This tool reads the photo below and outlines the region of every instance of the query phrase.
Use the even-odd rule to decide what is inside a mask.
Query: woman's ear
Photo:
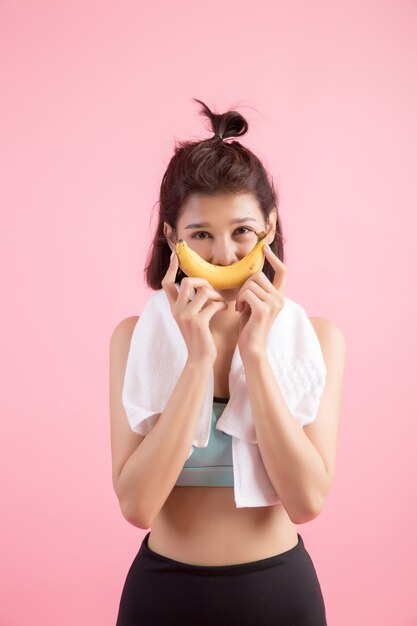
[[[270,212],[266,223],[267,227],[267,231],[266,242],[268,245],[272,243],[275,237],[277,216],[276,207],[274,207]]]
[[[167,240],[167,242],[171,250],[171,251],[175,251],[176,247],[176,234],[174,229],[165,222],[164,221],[164,226],[163,228],[164,234]]]

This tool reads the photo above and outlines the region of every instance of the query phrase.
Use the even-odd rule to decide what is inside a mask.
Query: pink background
[[[145,533],[124,521],[112,488],[108,394],[108,343],[113,328],[124,317],[138,314],[151,292],[145,287],[142,271],[156,221],[158,189],[176,139],[203,139],[211,134],[192,97],[200,98],[218,113],[235,107],[248,119],[249,133],[241,140],[261,158],[276,182],[286,240],[287,295],[304,305],[309,314],[332,318],[343,330],[349,344],[335,480],[322,515],[299,529],[315,564],[325,598],[329,626],[373,625],[410,626],[417,624],[415,584],[416,470],[416,305],[415,282],[417,126],[417,5],[410,0],[373,1],[213,2],[70,2],[12,1],[0,8],[1,264],[2,303],[1,344],[2,364],[1,423],[1,587],[0,620],[1,626],[114,626],[124,579]]]

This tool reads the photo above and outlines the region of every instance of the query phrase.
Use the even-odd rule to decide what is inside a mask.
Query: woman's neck
[[[222,336],[230,339],[236,335],[237,336],[238,332],[240,313],[235,310],[235,300],[228,302],[228,308],[218,312],[210,319],[210,330],[218,336]]]

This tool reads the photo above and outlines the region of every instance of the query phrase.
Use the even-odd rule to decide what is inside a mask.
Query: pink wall
[[[139,313],[149,294],[141,274],[154,225],[159,184],[176,140],[209,136],[193,96],[222,112],[235,105],[249,120],[249,132],[241,141],[259,155],[275,179],[281,198],[280,208],[287,241],[287,295],[303,304],[309,313],[333,319],[345,332],[348,350],[336,476],[323,513],[311,523],[299,527],[321,580],[330,626],[410,626],[417,624],[417,604],[414,586],[416,543],[416,308],[415,281],[417,126],[417,7],[412,1],[228,2],[151,2],[13,2],[0,8],[0,55],[2,95],[0,99],[2,342],[1,444],[2,509],[0,534],[1,572],[1,626],[113,626],[124,579],[145,533],[125,522],[112,489],[108,397],[108,342],[113,328],[122,318]]]

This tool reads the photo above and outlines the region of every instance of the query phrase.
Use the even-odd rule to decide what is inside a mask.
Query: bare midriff
[[[270,557],[286,551],[297,545],[298,540],[296,527],[290,519],[282,503],[273,506],[236,508],[233,487],[203,487],[175,486],[153,524],[148,541],[148,547],[155,552],[181,562],[197,565],[223,565],[243,563]]]

